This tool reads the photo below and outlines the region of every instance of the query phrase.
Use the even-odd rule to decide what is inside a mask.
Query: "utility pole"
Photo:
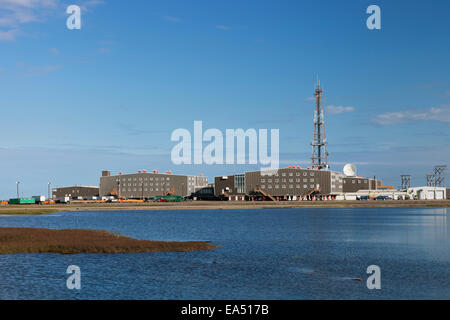
[[[48,184],[48,199],[46,200],[50,201],[50,187],[51,183],[49,181]]]
[[[17,194],[17,199],[20,199],[19,192],[19,186],[20,182],[18,181],[16,182]]]
[[[328,152],[326,151],[326,147],[328,144],[326,141],[324,121],[324,115],[322,99],[322,95],[323,91],[320,87],[320,80],[318,80],[317,87],[315,91],[315,103],[314,126],[313,140],[311,144],[313,148],[312,157],[312,168],[320,170],[325,168],[326,170],[328,167],[328,161],[327,163]]]

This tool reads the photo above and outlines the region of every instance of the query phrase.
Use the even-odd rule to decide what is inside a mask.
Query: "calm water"
[[[32,254],[0,255],[0,299],[7,299],[361,299],[422,299],[450,299],[450,209],[398,208],[379,208],[353,209],[292,209],[123,212],[82,212],[20,217],[0,216],[0,227],[80,228],[109,230],[140,239],[165,240],[208,240],[223,247],[217,250],[186,253],[152,253],[103,255],[93,254],[68,255]],[[365,282],[356,282],[352,278],[367,278],[366,267],[373,264],[380,266],[382,290],[368,290]],[[77,292],[66,289],[66,267],[73,264],[80,266],[82,275],[82,289]]]

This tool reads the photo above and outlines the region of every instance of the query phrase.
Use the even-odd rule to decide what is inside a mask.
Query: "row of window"
[[[308,179],[304,177],[303,182],[307,183],[308,181]],[[309,181],[310,182],[315,182],[315,179],[313,178],[312,177]],[[301,179],[299,178],[297,178],[295,182],[301,182]],[[265,179],[261,179],[261,183],[265,183],[266,182]],[[268,183],[272,183],[272,179],[268,179],[267,181]],[[277,183],[279,182],[279,179],[274,179],[274,182]],[[282,182],[287,182],[286,179],[282,179],[281,183]],[[294,182],[294,179],[289,179],[289,182]]]
[[[309,187],[310,188],[312,189],[316,187],[315,186],[314,184],[310,184]],[[267,185],[267,189],[273,189],[273,186],[271,185]],[[297,185],[299,184],[295,185],[295,188],[300,189],[301,189],[301,185]],[[308,185],[304,184],[303,187],[303,189],[308,189]],[[287,187],[287,185],[282,185],[281,187],[282,189],[286,189]],[[294,185],[289,185],[289,189],[294,189]],[[266,186],[262,184],[261,189],[266,189]],[[280,187],[279,185],[275,185],[275,189],[279,189]],[[318,188],[321,186],[317,185]]]
[[[165,185],[170,186],[168,182],[167,185],[165,182],[161,182],[160,185],[157,181],[157,183],[147,183],[139,184],[139,185],[135,183],[134,182],[133,186],[135,186],[135,187],[144,185],[145,186],[149,186],[147,185],[154,186],[152,185],[159,186],[159,185],[163,186]],[[128,186],[131,187],[132,185],[131,183],[128,183]],[[124,186],[127,186],[127,184],[124,184]]]
[[[308,176],[308,172],[303,172],[303,176]],[[315,174],[314,172],[310,172],[310,176],[314,176]],[[274,177],[278,177],[280,175],[277,173],[273,175],[276,176]],[[282,174],[283,177],[287,175],[286,174],[284,171]],[[298,172],[297,171],[296,176],[300,176],[300,172]],[[291,172],[290,171],[289,176],[293,176],[293,173]]]
[[[360,184],[362,183],[362,180],[357,180],[357,183]],[[352,180],[352,184],[356,184],[356,180]],[[364,180],[364,183],[367,184],[368,182],[368,180]],[[346,183],[345,179],[344,182],[345,183]]]
[[[169,188],[163,189],[165,188],[144,188],[144,190],[145,192],[150,191],[150,192],[155,191],[159,191],[163,192],[165,191],[169,192],[170,190]],[[125,189],[124,192],[129,191],[127,192],[132,192],[130,191],[138,192],[136,191],[142,192],[142,188],[133,188],[135,189],[128,188],[128,190]]]
[[[140,176],[139,181],[151,181],[156,180],[154,181],[159,181],[160,178],[159,177],[153,178],[154,177],[146,178],[148,177],[143,178],[141,177]],[[120,181],[138,181],[138,179],[136,178],[120,178]],[[167,180],[165,181],[170,181],[170,177],[165,177],[167,178],[161,177],[161,181]]]

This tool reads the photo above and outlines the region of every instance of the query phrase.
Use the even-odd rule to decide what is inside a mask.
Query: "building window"
[[[310,182],[314,182],[314,178],[312,178],[311,177]]]
[[[286,187],[286,185],[281,185],[283,186],[281,187],[285,189]]]
[[[302,188],[301,187],[301,186],[297,184],[296,187],[298,189]]]
[[[314,188],[314,185],[310,185],[310,188]]]
[[[355,180],[352,180],[352,184],[355,184]]]
[[[265,179],[261,179],[261,183],[265,183]]]
[[[314,172],[311,172],[310,175],[313,176],[314,176]]]
[[[275,185],[275,188],[278,189],[279,189],[279,185]]]
[[[286,176],[286,173],[282,173],[282,176]]]
[[[295,187],[293,185],[289,185],[289,188],[292,189]]]
[[[265,189],[265,185],[261,185],[261,188],[264,189]]]
[[[290,174],[289,172],[289,176],[293,176],[293,175],[292,171]]]
[[[300,176],[300,173],[298,172],[297,171],[296,176]]]
[[[307,189],[307,185],[305,183],[303,186],[304,189]]]

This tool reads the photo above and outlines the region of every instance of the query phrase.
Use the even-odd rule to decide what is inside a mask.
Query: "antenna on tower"
[[[328,144],[326,141],[325,129],[324,120],[324,113],[322,99],[322,95],[323,91],[320,87],[320,80],[318,76],[317,81],[317,87],[315,90],[315,106],[314,123],[314,127],[313,140],[311,144],[313,149],[312,156],[312,168],[320,170],[325,168],[325,169],[329,168],[327,159],[328,155],[326,148]]]

